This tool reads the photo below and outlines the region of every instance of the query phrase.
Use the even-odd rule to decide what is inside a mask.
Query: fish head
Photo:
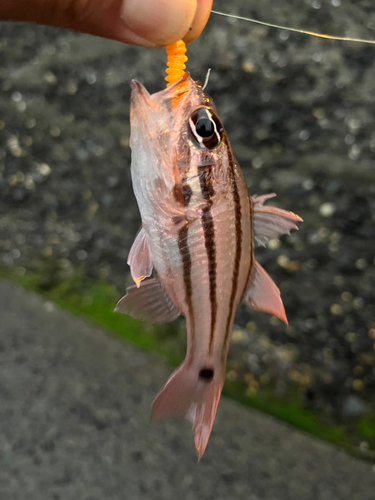
[[[192,165],[214,164],[227,148],[228,144],[223,126],[210,96],[204,92],[201,83],[193,80],[186,72],[183,77],[171,86],[152,95],[137,81],[132,81],[131,118],[131,138],[130,143],[133,153],[133,157],[137,156],[137,151],[143,149],[143,174],[148,167],[152,169],[152,176],[164,180],[170,189],[183,178]]]

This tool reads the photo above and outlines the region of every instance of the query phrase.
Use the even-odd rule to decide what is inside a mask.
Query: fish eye
[[[199,108],[190,115],[189,124],[191,134],[194,141],[200,148],[205,148],[211,150],[217,147],[221,141],[223,128],[219,118],[209,108]]]

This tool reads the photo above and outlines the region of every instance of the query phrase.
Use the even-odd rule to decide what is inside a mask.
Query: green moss
[[[176,326],[163,325],[164,329],[155,325],[149,325],[121,314],[114,313],[114,308],[120,296],[115,287],[100,279],[91,282],[83,278],[83,271],[78,270],[72,277],[59,281],[55,281],[52,285],[48,278],[51,270],[49,267],[44,267],[33,273],[29,272],[21,277],[12,269],[0,269],[0,277],[4,278],[27,289],[39,293],[58,304],[59,306],[75,315],[81,316],[119,335],[144,350],[158,352],[168,363],[177,366],[183,358],[183,351],[176,342],[170,342],[171,332],[176,332]],[[160,339],[165,336],[169,337],[169,342],[161,343]]]
[[[373,415],[373,417],[370,421],[370,418],[365,418],[358,422],[357,427],[358,429],[363,435],[372,440],[373,447],[375,448],[375,418]]]
[[[119,292],[105,281],[99,279],[92,281],[85,279],[83,269],[77,270],[70,278],[58,279],[49,265],[33,273],[29,272],[21,276],[13,269],[0,269],[0,276],[33,291],[40,293],[70,312],[88,319],[125,339],[143,350],[156,352],[170,365],[174,367],[181,363],[185,354],[185,326],[180,322],[175,322],[169,325],[151,326],[123,315],[113,313],[114,306],[120,297]],[[254,395],[247,395],[247,386],[242,382],[231,382],[227,381],[222,393],[246,405],[272,415],[277,418],[317,437],[333,443],[362,458],[375,461],[375,414],[370,414],[358,422],[339,425],[324,422],[319,413],[302,408],[300,404],[300,396],[297,389],[281,397],[277,397],[273,388],[269,387],[262,388]],[[359,445],[362,441],[368,444],[361,451]]]

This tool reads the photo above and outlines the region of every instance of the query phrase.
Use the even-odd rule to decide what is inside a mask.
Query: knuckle
[[[93,1],[89,0],[56,0],[54,1],[46,1],[45,3],[44,16],[47,24],[51,24],[62,27],[74,27],[85,21],[92,13],[93,9]]]
[[[91,14],[92,9],[91,8],[93,3],[89,0],[61,0],[61,10],[65,18],[72,22],[72,23],[85,21]]]

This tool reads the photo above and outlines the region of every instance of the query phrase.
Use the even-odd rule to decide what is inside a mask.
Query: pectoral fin
[[[284,234],[289,234],[292,229],[298,229],[296,222],[302,222],[301,218],[295,214],[272,206],[265,206],[263,205],[265,201],[276,196],[277,195],[273,193],[261,196],[254,196],[252,197],[254,205],[254,234],[256,242],[260,245],[265,246],[270,239],[275,239]]]
[[[114,311],[133,317],[135,319],[140,319],[150,323],[165,323],[170,322],[177,318],[180,314],[177,308],[175,307],[166,291],[160,282],[158,278],[152,278],[140,283],[139,287],[133,285],[127,288],[127,294],[119,300]]]
[[[251,308],[266,312],[277,317],[286,324],[288,324],[284,307],[280,295],[280,291],[272,279],[259,263],[255,261],[250,277],[248,286],[242,302]]]
[[[143,228],[141,228],[130,250],[127,263],[130,267],[132,277],[137,287],[139,288],[141,281],[152,275],[153,266],[150,249],[147,236]]]

